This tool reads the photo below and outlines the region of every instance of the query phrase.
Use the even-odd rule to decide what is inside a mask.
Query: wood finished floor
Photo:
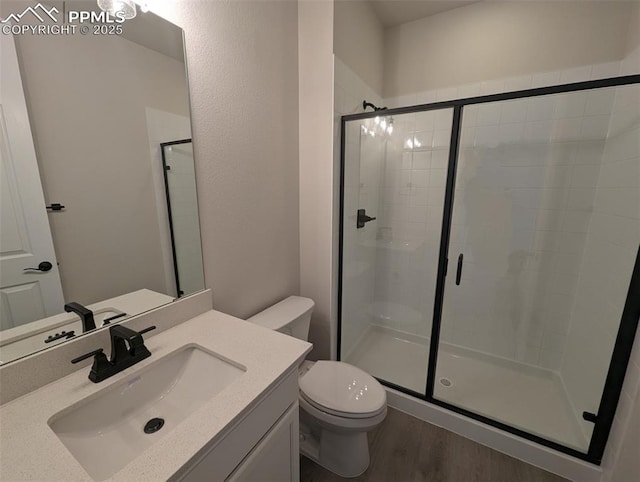
[[[371,462],[366,472],[359,477],[352,479],[344,479],[328,471],[305,457],[300,456],[301,482],[330,482],[348,480],[363,482],[403,482],[408,481],[423,482],[569,482],[563,478],[530,465],[440,428],[417,419],[397,410],[389,409],[385,421],[375,430],[369,433],[369,443]]]

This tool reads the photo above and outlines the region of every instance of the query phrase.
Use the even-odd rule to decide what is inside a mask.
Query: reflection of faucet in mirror
[[[75,302],[71,302],[64,305],[64,310],[67,312],[72,312],[77,314],[80,318],[82,322],[83,329],[83,333],[96,328],[93,313],[92,311],[80,304]]]

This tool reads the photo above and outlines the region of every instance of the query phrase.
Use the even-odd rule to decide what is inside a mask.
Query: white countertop
[[[283,374],[302,361],[311,348],[310,344],[215,311],[209,311],[155,336],[146,337],[145,343],[152,353],[151,357],[101,383],[95,384],[88,380],[89,366],[85,366],[74,373],[8,403],[0,407],[0,479],[9,481],[26,480],[50,481],[57,480],[71,481],[92,479],[66,448],[46,422],[53,416],[73,404],[121,380],[141,368],[189,343],[195,343],[247,367],[246,373],[236,380],[121,470],[108,480],[119,481],[167,480],[204,446],[252,405],[254,401],[278,380]]]

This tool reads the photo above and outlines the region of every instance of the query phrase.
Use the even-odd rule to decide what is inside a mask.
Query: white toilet
[[[386,392],[377,380],[357,367],[342,362],[330,361],[304,361],[300,368],[300,447],[301,453],[331,471],[343,477],[355,477],[363,473],[369,465],[369,455],[367,433],[381,423],[386,415]],[[307,340],[311,315],[314,305],[311,299],[292,296],[249,318],[251,322],[303,340]]]

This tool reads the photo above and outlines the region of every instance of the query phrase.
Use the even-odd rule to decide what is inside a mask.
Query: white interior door
[[[64,299],[44,198],[18,65],[14,40],[11,35],[0,35],[0,216],[0,329],[4,330],[45,317],[60,313],[63,309]],[[24,270],[37,267],[43,262],[51,263],[49,271]]]

